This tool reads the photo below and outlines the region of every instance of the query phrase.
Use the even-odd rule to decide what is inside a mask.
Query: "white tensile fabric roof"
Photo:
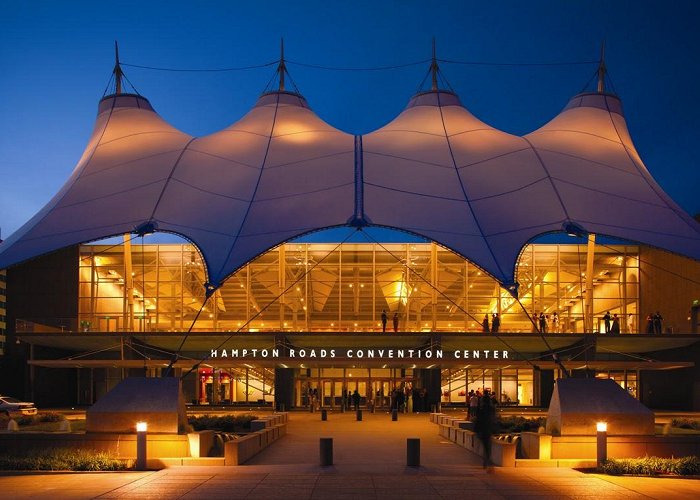
[[[225,130],[196,139],[171,127],[157,115],[145,98],[125,93],[102,98],[94,131],[83,156],[65,185],[44,208],[0,246],[0,269],[67,246],[121,234],[160,231],[178,233],[197,245],[206,264],[210,283],[214,288],[244,264],[270,248],[302,234],[329,227],[375,225],[406,230],[438,242],[477,264],[506,286],[514,281],[515,263],[524,244],[541,234],[570,228],[644,243],[700,260],[700,225],[680,209],[654,181],[636,152],[627,130],[619,98],[610,94],[590,93],[575,96],[558,116],[540,129],[520,138],[493,128],[471,115],[452,92],[430,91],[416,95],[396,119],[377,131],[358,137],[332,128],[310,110],[303,96],[283,91],[264,94],[248,114]]]

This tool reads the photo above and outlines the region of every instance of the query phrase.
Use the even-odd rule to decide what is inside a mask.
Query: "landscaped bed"
[[[60,470],[83,471],[116,471],[132,469],[135,461],[128,459],[118,459],[106,453],[102,452],[67,449],[53,449],[51,450],[35,450],[19,454],[0,453],[0,470]]]
[[[547,419],[543,417],[528,418],[517,416],[509,416],[501,417],[499,416],[496,421],[496,433],[506,433],[537,432],[540,427],[544,427]]]
[[[241,414],[237,415],[214,416],[212,415],[192,416],[188,417],[188,422],[192,427],[194,431],[207,430],[212,430],[229,433],[246,433],[250,431],[251,421],[258,419],[258,416],[251,414]]]
[[[622,459],[611,459],[606,461],[599,467],[599,471],[611,475],[632,475],[649,476],[668,475],[691,476],[700,474],[700,458],[693,456],[676,458],[667,458],[653,457]]]
[[[56,412],[40,412],[32,416],[22,416],[14,419],[19,427],[19,432],[65,432],[66,418],[63,414]],[[70,430],[80,432],[85,430],[85,419],[70,420]],[[9,420],[6,416],[0,416],[0,429],[6,430]]]

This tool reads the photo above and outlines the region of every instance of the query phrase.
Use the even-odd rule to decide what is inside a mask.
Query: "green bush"
[[[526,418],[518,416],[509,416],[507,417],[500,417],[497,421],[497,432],[502,433],[536,432],[541,426],[545,426],[546,421],[546,417]]]
[[[250,430],[250,422],[259,418],[255,415],[249,414],[242,414],[240,415],[233,415],[217,416],[205,415],[197,417],[193,416],[189,417],[188,422],[195,431],[206,430],[213,430],[231,433],[238,431]]]
[[[687,429],[700,430],[700,421],[687,418],[675,418],[671,420],[671,426],[674,427]]]
[[[0,470],[62,470],[85,471],[113,471],[129,469],[133,467],[133,460],[118,459],[104,452],[66,449],[55,449],[51,450],[36,450],[18,454],[0,453]]]
[[[700,474],[700,458],[692,456],[677,458],[671,458],[649,457],[633,459],[611,459],[606,461],[600,466],[599,470],[604,473],[612,475],[621,475],[625,474],[650,476],[670,474],[671,475],[696,475]]]

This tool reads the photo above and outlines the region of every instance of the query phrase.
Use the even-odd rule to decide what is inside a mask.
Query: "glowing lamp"
[[[596,427],[597,432],[607,432],[607,423],[605,422],[597,422]]]
[[[137,437],[136,442],[136,450],[137,454],[135,466],[135,469],[140,471],[147,470],[147,422],[136,422]]]

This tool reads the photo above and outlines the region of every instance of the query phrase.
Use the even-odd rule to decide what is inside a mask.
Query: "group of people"
[[[538,332],[543,333],[560,333],[560,319],[558,314],[556,311],[551,314],[551,316],[543,311],[538,314],[540,315],[534,315],[537,320],[537,328]]]
[[[500,328],[500,318],[498,313],[492,313],[491,323],[489,326],[489,316],[487,313],[482,321],[482,329],[484,333],[498,333]]]
[[[649,313],[646,318],[647,324],[646,333],[651,334],[663,334],[663,318],[659,311],[655,313]]]
[[[382,310],[381,316],[382,330],[383,332],[387,332],[386,331],[388,320],[388,316],[386,310]],[[393,327],[393,332],[398,332],[399,328],[399,319],[398,312],[395,312],[392,319]]]
[[[616,314],[611,314],[608,310],[603,317],[604,332],[607,334],[616,335],[621,334],[621,318]],[[646,328],[646,333],[651,334],[659,334],[663,333],[663,318],[659,311],[655,313],[649,313],[646,318],[647,323]],[[629,313],[626,320],[626,329],[627,333],[636,333],[635,322],[635,314]]]
[[[617,314],[611,315],[608,310],[603,317],[605,333],[607,334],[618,335],[621,333],[620,326],[620,320]]]
[[[348,390],[344,388],[342,395],[342,399],[341,403],[344,409],[349,409],[351,404],[355,410],[360,410],[361,396],[356,388],[352,393]]]

